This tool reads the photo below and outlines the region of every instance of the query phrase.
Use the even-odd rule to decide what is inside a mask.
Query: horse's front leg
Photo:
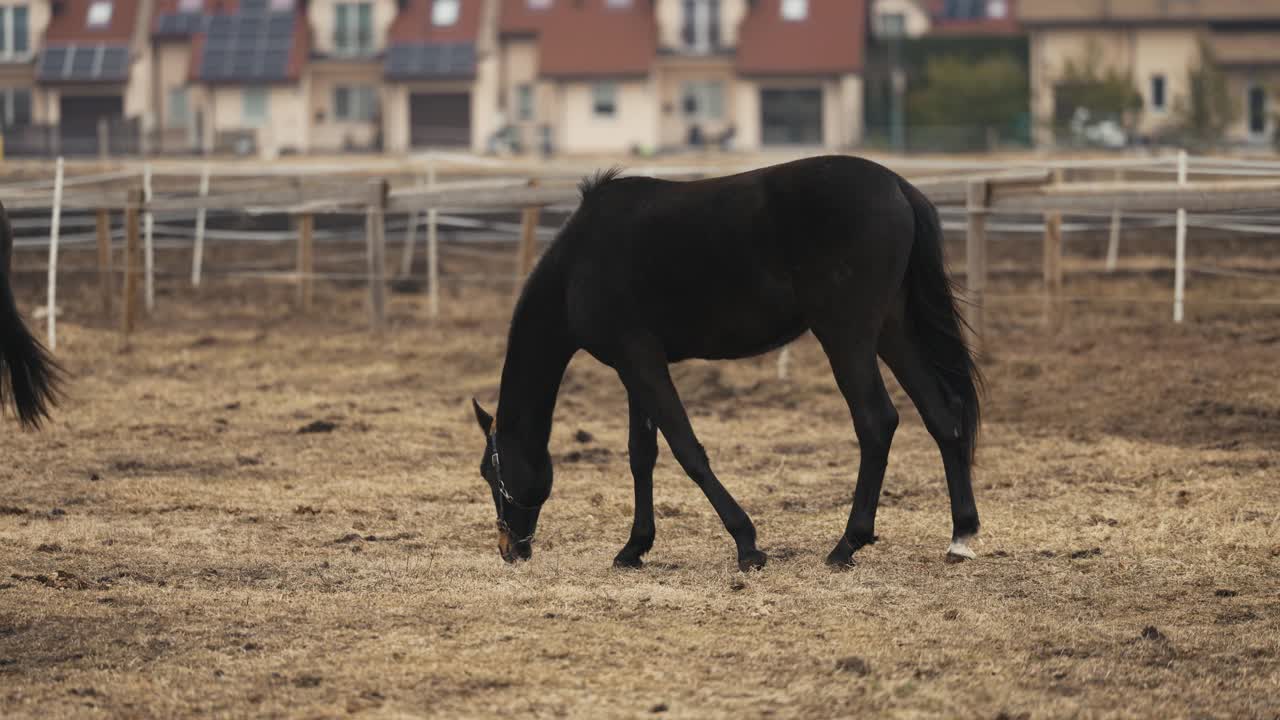
[[[636,402],[629,397],[629,409],[630,421],[629,444],[630,466],[634,481],[635,506],[633,524],[629,540],[614,560],[614,566],[621,568],[640,568],[643,564],[642,558],[652,547],[655,536],[652,477],[657,455],[656,427],[644,412],[638,408]]]

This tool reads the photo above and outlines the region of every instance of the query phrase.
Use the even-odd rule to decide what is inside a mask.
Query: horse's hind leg
[[[917,408],[929,432],[938,445],[943,459],[951,506],[953,533],[948,555],[958,558],[974,558],[967,542],[978,532],[979,522],[971,481],[971,459],[966,442],[956,429],[961,426],[960,410],[945,391],[930,363],[906,330],[900,316],[895,314],[882,331],[879,352]]]
[[[652,547],[655,535],[655,526],[653,502],[653,472],[657,456],[656,428],[645,412],[639,408],[635,399],[629,396],[630,431],[629,440],[630,466],[634,482],[635,503],[634,518],[629,540],[614,560],[614,566],[621,568],[640,568],[643,563],[642,558]]]
[[[842,327],[831,328],[818,326],[813,329],[827,354],[838,385],[850,409],[860,449],[860,461],[852,507],[844,534],[826,559],[827,564],[838,568],[854,565],[853,554],[863,546],[875,542],[874,523],[889,452],[898,421],[897,412],[885,389],[876,358],[876,341],[873,333],[862,333]]]

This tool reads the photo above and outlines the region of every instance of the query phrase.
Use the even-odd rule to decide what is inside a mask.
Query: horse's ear
[[[473,408],[477,422],[484,433],[486,437],[492,432],[493,426],[493,417],[482,408],[477,401],[473,397]]]

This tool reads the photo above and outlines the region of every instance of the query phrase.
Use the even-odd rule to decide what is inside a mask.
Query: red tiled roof
[[[114,44],[127,44],[132,41],[139,2],[113,0],[111,18],[105,27],[88,27],[88,11],[94,0],[61,0],[61,11],[52,16],[45,32],[45,45],[91,44],[101,43]]]
[[[854,73],[863,68],[866,29],[866,0],[808,0],[808,14],[805,19],[794,21],[783,19],[781,12],[782,0],[758,0],[741,25],[736,65],[739,72],[749,75],[797,75]]]
[[[1021,29],[1016,17],[1016,0],[1005,0],[1006,10],[1004,18],[962,19],[948,19],[945,15],[946,0],[930,0],[926,7],[930,17],[931,26],[930,35],[1012,35],[1021,33]]]
[[[526,0],[504,0],[499,31],[510,34],[537,33],[539,40],[539,74],[546,77],[607,77],[643,75],[649,72],[657,53],[657,29],[652,0],[631,0],[628,7],[610,7],[607,0],[553,0],[550,8],[541,11],[529,8]]]
[[[484,4],[484,0],[460,0],[460,7],[457,21],[451,26],[438,26],[432,23],[433,6],[436,0],[408,0],[398,13],[390,28],[388,39],[389,44],[402,43],[463,42],[475,42],[478,36]]]
[[[546,8],[538,8],[530,7],[529,0],[502,0],[502,5],[499,26],[500,33],[507,34],[531,34],[543,29],[548,19],[552,17],[557,4],[563,4],[574,0],[550,0],[550,6]]]

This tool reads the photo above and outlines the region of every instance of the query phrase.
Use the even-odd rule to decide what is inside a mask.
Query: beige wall
[[[556,98],[559,117],[555,124],[556,146],[560,152],[575,153],[613,152],[628,150],[634,146],[651,147],[657,144],[658,137],[656,108],[650,82],[646,80],[615,80],[617,109],[613,117],[595,117],[593,110],[593,82],[574,81],[558,83]]]
[[[690,127],[696,123],[708,134],[719,134],[734,120],[734,100],[736,76],[729,60],[720,58],[706,58],[700,62],[688,60],[681,62],[677,59],[661,63],[655,73],[658,103],[659,123],[659,142],[663,147],[686,145]],[[723,89],[722,116],[717,120],[699,118],[693,119],[686,117],[683,106],[684,88],[688,82],[719,81]]]
[[[683,26],[683,0],[657,0],[655,7],[656,18],[659,29],[659,44],[666,48],[679,48],[683,46],[682,30]],[[731,48],[737,45],[739,27],[747,12],[747,0],[721,0],[720,21],[721,45]]]
[[[308,8],[308,18],[312,31],[313,50],[322,54],[332,54],[334,50],[334,34],[336,26],[336,8],[339,0],[312,0]],[[385,48],[388,30],[398,11],[396,0],[373,0],[373,40],[375,52]]]
[[[301,86],[268,86],[267,122],[257,129],[257,143],[261,155],[266,158],[272,158],[284,151],[306,152],[309,148],[309,128],[305,120],[306,103]],[[209,116],[211,121],[208,125],[210,132],[253,129],[245,124],[243,116],[243,104],[244,90],[242,86],[214,87],[208,90]]]
[[[906,35],[910,37],[918,37],[927,33],[931,25],[929,17],[915,0],[875,0],[872,12],[873,21],[871,27],[873,31],[879,24],[873,19],[886,14],[899,14],[904,15]]]
[[[1120,29],[1080,28],[1035,30],[1031,36],[1031,73],[1033,114],[1036,119],[1037,133],[1042,141],[1049,141],[1048,128],[1054,117],[1054,86],[1069,61],[1079,64],[1092,57],[1100,68],[1113,68],[1130,74],[1135,88],[1143,97],[1144,109],[1136,118],[1136,130],[1141,133],[1155,132],[1170,122],[1175,103],[1186,97],[1188,71],[1199,64],[1201,29],[1194,27],[1165,27],[1145,28],[1130,27]],[[1166,79],[1166,111],[1160,112],[1151,108],[1151,78],[1162,73]]]
[[[378,94],[383,81],[381,64],[366,62],[332,62],[328,63],[312,63],[307,72],[307,118],[311,124],[310,139],[311,148],[316,151],[341,150],[348,141],[360,147],[367,147],[376,134],[378,123],[376,118],[369,122],[339,121],[336,116],[335,96],[337,86],[371,86]]]
[[[494,79],[480,80],[480,67],[476,82],[460,81],[444,81],[386,84],[383,89],[382,97],[385,149],[391,153],[404,153],[411,151],[410,112],[410,96],[415,93],[447,93],[466,92],[470,94],[471,104],[471,149],[476,152],[482,151],[488,139],[496,128],[496,93],[491,92],[496,85],[496,63],[492,63],[490,72]]]
[[[843,149],[861,143],[863,132],[863,83],[860,75],[849,74],[836,78],[743,78],[738,81],[734,107],[738,131],[734,147],[745,150],[757,150],[762,148],[761,110],[760,101],[761,90],[773,88],[821,88],[823,97],[823,146],[829,149]]]

